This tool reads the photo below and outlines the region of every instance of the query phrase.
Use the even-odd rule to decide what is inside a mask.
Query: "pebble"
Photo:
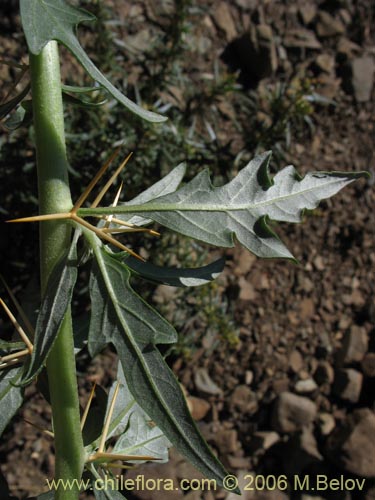
[[[316,37],[313,31],[301,28],[302,29],[294,29],[288,30],[284,37],[283,42],[285,47],[289,48],[312,49],[317,50],[321,48],[321,44]]]
[[[199,421],[203,419],[207,414],[211,407],[210,403],[204,399],[191,396],[187,398],[188,405],[191,413],[194,420]]]
[[[317,13],[317,6],[312,3],[308,3],[299,7],[299,13],[304,24],[307,25],[311,23],[315,18]]]
[[[374,59],[370,56],[361,56],[363,57],[358,57],[352,60],[350,64],[351,74],[351,84],[355,98],[357,102],[368,102],[370,99],[374,81],[375,64]]]
[[[245,414],[253,414],[258,408],[258,404],[256,394],[246,385],[238,385],[234,390],[230,398],[229,403],[231,407],[236,409]]]
[[[363,375],[358,371],[351,368],[341,370],[337,370],[335,373],[335,378],[333,386],[333,391],[338,397],[351,403],[357,403],[359,400],[362,387]]]
[[[361,51],[361,47],[345,37],[341,37],[337,45],[337,54],[343,58],[346,59],[350,59]]]
[[[303,380],[299,380],[295,385],[295,391],[300,394],[308,394],[314,392],[318,387],[316,383],[312,378],[310,378]]]
[[[361,364],[363,373],[366,377],[375,377],[375,353],[373,352],[368,352],[364,357]]]
[[[364,408],[355,411],[346,419],[341,427],[331,435],[328,441],[328,452],[330,457],[339,467],[343,467],[346,471],[365,478],[375,478],[375,415],[369,408]]]
[[[205,368],[198,368],[195,373],[194,381],[197,389],[202,392],[213,395],[222,395],[222,390],[213,382]]]
[[[354,324],[345,334],[343,340],[341,349],[338,356],[338,362],[341,364],[349,364],[355,362],[361,362],[368,349],[368,337],[365,329],[360,327]]]
[[[334,380],[334,370],[330,363],[326,361],[322,361],[320,362],[319,362],[316,369],[314,373],[314,378],[316,382],[320,385],[327,384],[325,383],[332,384]]]
[[[329,413],[320,413],[318,417],[319,428],[320,432],[323,436],[327,436],[332,432],[336,425],[334,417]]]
[[[293,372],[296,373],[300,372],[304,365],[304,362],[302,354],[297,350],[293,350],[295,351],[292,351],[289,357],[289,365]]]
[[[226,2],[222,1],[216,7],[213,12],[213,17],[214,21],[221,31],[222,30],[225,34],[228,41],[236,37],[237,32],[236,28],[231,12],[229,5]]]
[[[334,72],[335,64],[335,60],[333,56],[329,54],[321,53],[323,54],[318,55],[316,59],[315,60],[315,65],[322,71],[327,72],[325,73],[331,74]],[[323,261],[323,270],[325,266]]]
[[[342,21],[334,17],[326,11],[320,11],[318,14],[318,21],[316,27],[316,29],[318,36],[323,38],[335,36],[337,35],[341,35],[345,33],[345,27]]]
[[[282,432],[294,432],[302,429],[312,423],[315,419],[317,411],[317,408],[314,402],[305,397],[299,396],[289,392],[283,392],[277,399],[273,409],[272,420],[273,425],[276,430]]]
[[[257,431],[259,432],[255,432],[252,438],[252,442],[257,450],[258,449],[260,448],[265,451],[271,447],[275,444],[280,440],[280,437],[278,433],[274,431]]]

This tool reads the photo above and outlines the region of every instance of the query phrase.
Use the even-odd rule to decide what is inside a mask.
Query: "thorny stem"
[[[30,55],[30,63],[33,99],[33,107],[37,157],[39,198],[40,214],[67,212],[71,209],[72,204],[68,180],[62,100],[58,50],[56,42],[49,42],[38,55]],[[71,314],[69,309],[64,319],[56,341],[47,360],[47,365],[54,429],[56,455],[55,478],[65,480],[80,479],[83,470],[84,454],[80,423]],[[48,220],[40,223],[40,267],[42,296],[45,292],[48,279],[61,254],[70,246],[71,226],[64,221],[56,220]],[[77,500],[79,493],[77,488],[65,490],[60,486],[55,492],[55,500]]]

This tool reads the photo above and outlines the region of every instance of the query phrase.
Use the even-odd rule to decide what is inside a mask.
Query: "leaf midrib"
[[[91,209],[89,208],[80,208],[77,215],[84,216],[96,215],[137,213],[160,212],[183,212],[187,211],[192,212],[216,212],[249,211],[265,206],[273,205],[279,202],[299,196],[317,190],[321,190],[323,186],[313,186],[293,193],[254,203],[250,203],[231,205],[229,200],[227,205],[222,204],[200,204],[198,201],[193,204],[180,203],[177,201],[173,203],[148,203],[140,205],[122,205],[115,207],[107,207]],[[338,178],[334,177],[333,180],[327,182],[324,187],[337,183]],[[214,191],[207,191],[206,193],[212,195]]]
[[[184,430],[180,426],[177,420],[170,411],[169,406],[160,393],[152,378],[147,365],[144,361],[142,354],[135,339],[129,330],[125,321],[124,327],[126,331],[127,337],[137,354],[137,358],[140,362],[142,364],[143,370],[146,374],[147,380],[152,387],[154,393],[158,394],[158,398],[164,409],[166,417],[170,419],[177,430],[180,436],[184,441],[186,445],[198,459],[198,461],[202,461],[202,458],[185,434]],[[106,272],[104,260],[101,254],[100,246],[95,245],[94,252],[107,288],[110,296],[113,302],[113,288],[110,283],[110,279],[107,272]],[[210,463],[205,460],[204,462],[207,468],[217,477],[217,473]]]

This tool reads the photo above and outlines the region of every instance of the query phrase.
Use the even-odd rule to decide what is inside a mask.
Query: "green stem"
[[[58,51],[56,42],[49,42],[39,55],[30,55],[34,121],[37,156],[38,182],[40,214],[67,212],[72,206],[68,177],[68,163],[66,155],[59,61]],[[48,358],[47,365],[54,428],[56,461],[55,470],[55,478],[65,480],[81,479],[84,453],[80,425],[79,407],[71,315],[70,308],[65,317],[54,345]],[[71,228],[66,222],[56,221],[49,221],[40,223],[40,267],[42,296],[45,291],[49,276],[62,253],[70,246]],[[76,500],[78,496],[78,488],[66,489],[59,487],[55,494],[56,500]]]

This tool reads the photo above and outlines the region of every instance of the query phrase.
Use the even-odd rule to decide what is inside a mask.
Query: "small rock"
[[[203,399],[191,396],[187,398],[188,405],[194,420],[199,421],[203,419],[207,414],[211,407],[210,403],[207,401]]]
[[[289,365],[293,372],[297,373],[302,369],[304,365],[304,361],[302,355],[299,350],[293,350],[289,357]]]
[[[216,7],[214,10],[213,17],[214,21],[219,28],[219,29],[223,31],[226,35],[227,40],[235,39],[237,32],[236,28],[228,3],[222,0]]]
[[[257,410],[258,406],[256,394],[246,385],[240,385],[235,388],[230,398],[230,405],[244,414],[252,414]]]
[[[299,7],[299,13],[304,24],[307,25],[311,23],[314,19],[316,17],[317,11],[317,7],[315,4],[311,3],[306,4]]]
[[[299,380],[295,385],[295,389],[297,393],[302,394],[308,394],[314,392],[318,387],[316,383],[313,379],[309,378],[304,380]]]
[[[374,81],[375,64],[373,58],[369,56],[364,56],[353,59],[350,64],[351,74],[351,85],[354,93],[355,99],[359,102],[366,102],[370,100]]]
[[[332,460],[340,467],[342,467],[349,472],[365,478],[371,478],[375,477],[375,415],[371,410],[365,408],[354,411],[344,422],[343,425],[334,432],[330,437],[328,441],[328,452]]]
[[[239,298],[240,300],[249,301],[253,301],[255,300],[257,296],[257,292],[255,290],[254,286],[242,276],[239,279],[238,284],[240,288]]]
[[[213,395],[218,395],[222,394],[222,390],[214,383],[207,372],[206,368],[198,368],[195,373],[194,381],[197,389],[205,393]]]
[[[313,49],[319,50],[321,48],[321,44],[316,37],[313,31],[300,28],[302,29],[294,29],[288,30],[284,37],[283,42],[284,46],[288,48]]]
[[[341,364],[347,364],[355,362],[359,362],[362,360],[368,349],[368,337],[365,328],[354,325],[346,332],[343,339],[342,348],[339,353],[338,358],[338,362]]]
[[[261,449],[265,451],[267,450],[279,441],[281,440],[279,434],[273,431],[260,431],[255,433],[252,437],[250,447],[255,450]]]
[[[239,276],[241,276],[247,274],[253,266],[256,261],[256,256],[248,251],[246,250],[241,250],[241,251],[235,262],[236,266],[234,270],[234,273]]]
[[[318,420],[320,432],[323,436],[327,436],[332,432],[336,425],[334,417],[329,413],[320,413],[318,417]]]
[[[316,59],[315,60],[315,64],[320,70],[329,74],[332,74],[334,70],[335,66],[335,61],[334,57],[329,54],[327,54],[323,53],[323,54],[318,55]],[[324,268],[324,262],[323,264],[323,270]]]
[[[352,14],[348,11],[350,10],[346,9],[343,8],[339,10],[339,16],[343,23],[347,26],[349,26],[352,22]]]
[[[300,315],[303,320],[309,319],[314,315],[315,309],[315,305],[313,299],[309,298],[305,298],[301,300],[299,307],[300,311]]]
[[[245,375],[245,381],[246,385],[251,385],[252,382],[254,378],[254,375],[252,371],[250,370],[246,370]]]
[[[334,372],[333,368],[329,362],[325,361],[322,361],[318,363],[318,364],[314,374],[314,378],[319,385],[322,385],[328,383],[328,384],[332,384],[334,380]]]
[[[315,403],[307,398],[288,392],[283,392],[277,400],[273,410],[272,419],[273,425],[276,430],[283,432],[292,432],[300,430],[312,423],[316,416],[317,409]]]
[[[361,363],[363,374],[367,377],[375,377],[375,354],[374,352],[370,352],[365,355],[365,356],[362,361],[362,365]]]
[[[363,375],[356,370],[349,368],[350,369],[340,370],[336,371],[335,378],[333,386],[333,390],[336,395],[342,399],[350,402],[355,403],[359,401],[360,394],[362,389]]]
[[[337,45],[337,53],[343,60],[348,59],[350,59],[361,51],[361,47],[345,37],[341,37]]]
[[[318,36],[323,38],[332,36],[341,35],[345,33],[345,26],[341,20],[337,19],[327,12],[321,10],[318,14],[318,21],[316,27],[316,29]]]
[[[324,97],[331,100],[336,100],[341,84],[341,80],[325,73],[322,73],[317,79],[317,92]]]
[[[315,268],[319,271],[323,271],[325,268],[325,263],[323,257],[320,255],[318,255],[314,258],[313,263]]]

